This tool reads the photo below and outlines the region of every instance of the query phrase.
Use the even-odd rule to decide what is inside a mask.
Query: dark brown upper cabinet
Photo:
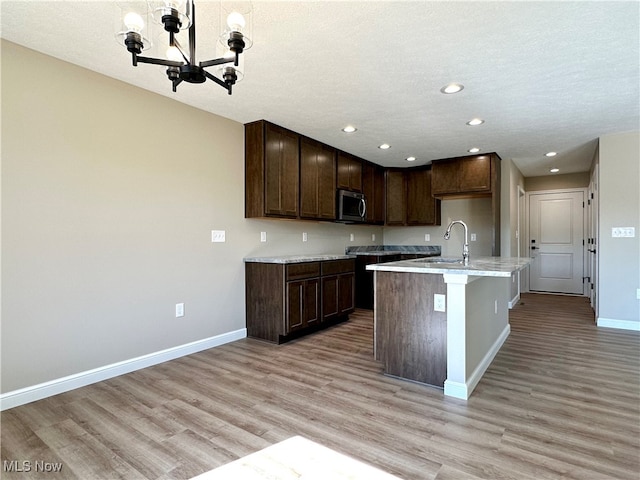
[[[298,190],[299,180],[299,134],[261,120],[245,125],[245,218],[272,216],[276,217],[295,218],[299,216]]]
[[[337,165],[337,188],[349,190],[357,192],[362,192],[362,160],[354,156],[344,152],[338,152]]]
[[[433,198],[431,191],[431,172],[429,168],[420,167],[413,169],[389,169],[386,173],[386,225],[409,225],[413,226],[424,225],[440,225],[441,220],[440,216],[441,207],[440,200]]]
[[[478,155],[433,161],[432,166],[432,192],[435,197],[443,199],[452,198],[470,198],[483,197],[491,199],[492,221],[492,255],[499,256],[501,251],[500,236],[500,209],[501,159],[495,152],[482,155]]]
[[[433,161],[432,166],[432,191],[435,196],[455,195],[460,196],[476,196],[484,194],[488,196],[492,193],[494,186],[493,178],[499,165],[499,157],[494,154],[486,154]]]
[[[384,168],[368,162],[362,162],[362,193],[364,193],[367,203],[366,222],[370,224],[383,224],[385,221],[385,179]]]
[[[385,174],[386,186],[386,206],[385,225],[404,225],[406,221],[406,203],[407,199],[406,192],[406,184],[404,170],[396,170],[388,169]]]
[[[432,173],[431,169],[423,169],[409,170],[405,173],[407,185],[407,210],[406,225],[440,225],[441,221],[441,207],[439,199],[435,199],[432,195],[431,187]]]
[[[336,194],[335,190],[336,180],[336,149],[306,137],[302,137],[300,141],[300,217],[311,219],[336,220]]]

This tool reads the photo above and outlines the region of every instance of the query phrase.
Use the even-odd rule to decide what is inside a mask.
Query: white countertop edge
[[[426,266],[428,259],[410,260],[377,264],[367,265],[366,270],[413,273],[434,274],[462,275],[490,277],[510,277],[512,274],[525,268],[531,263],[531,259],[524,257],[480,257],[476,259],[472,259],[469,266],[459,265],[435,264]]]

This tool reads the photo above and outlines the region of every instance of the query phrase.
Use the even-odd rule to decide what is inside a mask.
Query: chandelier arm
[[[178,78],[172,81],[172,91],[175,93],[177,91],[177,87],[183,80],[180,78]]]
[[[208,78],[227,90],[229,95],[231,95],[232,89],[232,85],[226,83],[205,70],[203,70],[204,75]]]
[[[233,59],[230,59],[223,57],[220,58],[201,62],[199,64],[200,67],[206,67],[225,64],[226,63],[230,63],[234,61]]]
[[[161,65],[172,67],[180,67],[184,65],[184,62],[175,61],[164,59],[159,59],[150,57],[136,56],[136,61],[142,63]]]

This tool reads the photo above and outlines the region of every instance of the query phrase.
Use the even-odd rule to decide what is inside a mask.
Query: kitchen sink
[[[421,258],[413,260],[413,262],[423,264],[446,265],[463,265],[463,259],[448,258],[440,257],[428,257],[426,258]]]

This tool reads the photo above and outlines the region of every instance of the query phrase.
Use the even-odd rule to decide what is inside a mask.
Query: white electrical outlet
[[[374,233],[372,234],[371,235],[371,240],[374,241],[375,241],[376,237],[375,233]]]
[[[184,303],[177,303],[175,307],[175,314],[176,318],[185,316],[184,315]]]
[[[226,240],[226,232],[222,230],[212,230],[211,235],[211,241],[215,243],[224,243]]]
[[[263,242],[267,242],[267,232],[260,232],[260,241]]]
[[[638,288],[636,294],[637,292],[637,299],[640,300],[640,288]]]
[[[633,227],[613,227],[612,230],[612,237],[617,238],[631,238],[635,237],[635,228]]]
[[[351,233],[349,238],[351,242],[353,242],[355,238],[354,239],[354,235],[355,234]]]
[[[434,311],[443,312],[447,311],[446,310],[446,295],[440,294],[434,294]]]
[[[476,241],[477,239],[477,237],[475,233],[471,233],[471,241]]]
[[[426,242],[430,241],[430,233],[429,235],[428,233],[424,235],[424,239]]]
[[[303,242],[307,242],[308,238],[307,232],[303,232],[302,235],[302,240]]]

